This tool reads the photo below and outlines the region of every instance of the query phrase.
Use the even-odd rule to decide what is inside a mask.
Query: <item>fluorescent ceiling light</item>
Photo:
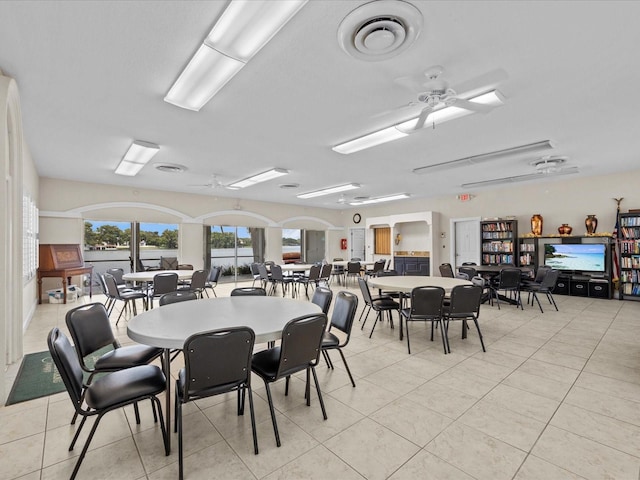
[[[351,183],[347,184],[328,188],[310,192],[297,195],[298,198],[305,199],[342,192],[351,190],[356,189],[361,187],[359,184]]]
[[[148,142],[136,140],[131,145],[118,166],[115,171],[116,174],[128,176],[135,176],[151,159],[159,150],[159,146],[155,144]]]
[[[434,171],[465,166],[469,166],[481,163],[486,161],[490,161],[534,152],[553,149],[555,145],[549,140],[545,140],[529,144],[518,146],[481,154],[471,156],[421,167],[414,169],[412,173],[420,174],[430,173]]]
[[[239,181],[228,185],[228,187],[234,188],[238,189],[247,187],[285,175],[289,173],[287,169],[275,168],[270,170]]]
[[[563,168],[563,169],[555,172],[549,173],[538,172],[530,174],[520,175],[480,181],[463,184],[461,187],[466,188],[489,186],[494,185],[540,179],[564,175],[576,174],[579,173],[578,167],[573,167]]]
[[[198,111],[297,13],[308,0],[232,0],[187,66],[170,89],[164,100],[182,108]]]
[[[401,138],[405,137],[413,132],[419,116],[409,120],[338,145],[331,148],[336,152],[344,154],[349,154]],[[430,114],[424,127],[441,124],[450,120],[463,117],[476,112],[453,106],[448,106],[436,110]],[[504,104],[503,96],[496,89],[469,99],[472,102],[496,107]]]
[[[368,199],[360,201],[349,202],[350,205],[355,206],[369,204],[378,203],[396,200],[408,198],[411,196],[406,193],[401,193],[403,194],[398,194]]]

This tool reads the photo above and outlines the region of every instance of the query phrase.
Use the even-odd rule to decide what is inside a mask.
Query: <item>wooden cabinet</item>
[[[63,302],[67,303],[67,286],[70,284],[72,276],[83,275],[87,274],[91,278],[93,270],[93,266],[84,264],[81,249],[79,244],[40,244],[39,249],[38,290],[38,302],[42,303],[42,279],[49,277],[56,277],[61,279],[63,292]],[[89,283],[90,289],[89,294],[91,299],[92,295],[91,279]]]
[[[480,221],[481,235],[481,241],[482,265],[516,264],[518,260],[518,243],[517,220]]]
[[[640,298],[640,213],[634,213],[620,214],[619,219],[619,227],[617,240],[619,249],[620,283],[619,294],[619,299],[630,298]]]

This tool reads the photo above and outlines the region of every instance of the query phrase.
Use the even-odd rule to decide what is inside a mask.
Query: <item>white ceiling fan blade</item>
[[[473,96],[474,93],[481,93],[495,87],[508,78],[508,75],[506,71],[502,69],[496,69],[483,74],[454,86],[453,89],[459,95],[465,94],[465,96]]]
[[[471,182],[461,185],[462,188],[477,187],[487,186],[500,184],[511,183],[544,178],[579,173],[578,167],[572,167],[564,168],[556,172],[546,174],[541,172],[529,174],[506,177],[494,179],[475,182]]]
[[[433,108],[429,106],[427,106],[422,110],[414,128],[414,132],[424,127],[424,125],[429,115],[433,112]]]
[[[446,105],[461,108],[478,113],[488,113],[496,107],[493,106],[482,104],[457,97],[451,97],[446,100]]]

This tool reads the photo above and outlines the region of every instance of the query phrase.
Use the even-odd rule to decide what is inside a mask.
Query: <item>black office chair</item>
[[[217,297],[215,290],[221,274],[221,268],[217,266],[212,266],[209,272],[208,279],[207,277],[203,291],[210,299],[207,289],[211,289],[215,297]],[[254,276],[254,283],[255,281],[255,274]]]
[[[433,286],[424,286],[414,288],[411,293],[411,307],[402,309],[401,314],[401,323],[400,325],[402,337],[402,320],[404,319],[406,323],[406,332],[408,352],[410,354],[410,346],[409,323],[416,321],[431,322],[431,341],[433,341],[434,327],[437,323],[441,328],[441,332],[444,351],[446,355],[448,349],[442,320],[443,302],[445,294],[445,290],[441,287]]]
[[[329,350],[338,350],[351,381],[353,387],[356,386],[347,362],[342,350],[348,344],[358,304],[358,299],[356,295],[347,291],[342,291],[337,294],[329,328],[324,334],[322,341],[322,353],[329,367],[333,370],[334,366],[329,355]],[[341,340],[331,331],[339,330],[346,337]]]
[[[450,263],[444,263],[439,266],[440,275],[443,277],[454,278],[455,276],[453,269]]]
[[[272,396],[269,384],[286,377],[285,395],[288,395],[289,377],[295,373],[306,370],[306,382],[305,395],[308,407],[310,403],[310,374],[312,372],[323,416],[326,421],[327,416],[315,368],[318,362],[321,350],[321,344],[327,321],[326,314],[313,314],[296,318],[288,322],[282,332],[282,338],[280,346],[261,351],[253,355],[251,365],[252,371],[263,379],[266,389],[277,447],[281,445],[276,419]]]
[[[178,273],[166,273],[159,273],[154,275],[152,291],[149,294],[150,307],[153,308],[153,299],[161,296],[167,293],[173,292],[178,290]]]
[[[230,296],[266,296],[267,294],[265,289],[261,287],[239,287],[234,289],[230,292]]]
[[[246,326],[205,332],[192,335],[184,343],[185,368],[181,369],[176,382],[175,397],[175,416],[179,447],[179,479],[183,480],[183,435],[182,406],[191,401],[234,391],[238,391],[238,415],[244,415],[245,394],[249,399],[249,403],[254,449],[254,453],[258,455],[258,445],[251,382],[252,355],[255,339],[254,331]]]
[[[156,396],[163,392],[166,386],[166,379],[160,368],[154,365],[140,365],[106,374],[83,388],[82,368],[74,349],[65,335],[56,327],[51,330],[47,339],[48,347],[55,365],[62,379],[77,414],[83,417],[68,450],[73,450],[87,418],[92,416],[96,417],[70,478],[74,480],[102,418],[107,412],[149,399],[158,413],[165,449],[165,455],[169,455],[168,441],[161,404]]]
[[[137,316],[136,300],[143,300],[143,308],[147,309],[147,296],[144,292],[138,291],[119,290],[113,276],[109,274],[105,274],[104,279],[108,294],[110,298],[110,308],[108,311],[109,316],[115,306],[116,301],[120,300],[124,303],[116,322],[117,326],[127,307],[132,307],[133,314]]]
[[[311,302],[319,306],[324,314],[328,315],[329,310],[332,300],[333,296],[333,292],[329,288],[321,287],[317,287],[311,300]]]
[[[392,310],[399,310],[400,304],[394,300],[389,296],[382,295],[374,298],[372,297],[367,283],[361,276],[358,281],[365,305],[359,319],[359,321],[365,311],[367,312],[361,327],[361,331],[363,329],[366,323],[369,313],[372,309],[377,313],[373,328],[370,333],[369,337],[370,339],[372,335],[378,320],[382,320],[382,316],[383,312],[387,312],[392,329],[393,326]]]
[[[452,289],[449,304],[444,307],[443,315],[444,325],[444,330],[448,352],[451,353],[448,337],[448,333],[449,321],[462,320],[462,338],[466,338],[468,329],[467,321],[472,320],[475,324],[480,340],[483,352],[487,352],[486,351],[478,321],[483,292],[483,288],[478,285],[457,285]]]

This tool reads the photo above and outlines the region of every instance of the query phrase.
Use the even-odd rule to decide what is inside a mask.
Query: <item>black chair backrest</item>
[[[454,318],[464,318],[472,316],[478,317],[479,313],[483,290],[479,285],[458,285],[452,288],[450,299],[450,305],[448,309],[448,316]]]
[[[360,262],[361,260],[361,258],[359,257],[352,257],[351,260],[353,262]]]
[[[462,266],[477,266],[477,263],[473,262],[464,262],[463,261]]]
[[[385,259],[382,259],[375,262],[372,269],[374,274],[380,271],[384,270],[384,268],[386,261]]]
[[[453,269],[450,263],[444,263],[439,266],[439,270],[442,277],[446,277],[453,278],[455,277],[453,270]]]
[[[103,292],[105,296],[109,296],[105,280],[102,274],[101,274],[97,272],[95,274],[97,278]]]
[[[323,313],[328,314],[328,313],[333,296],[333,292],[329,288],[321,287],[317,287],[314,292],[311,302],[321,307]]]
[[[521,271],[516,268],[503,268],[500,273],[499,289],[508,288],[512,288],[514,289],[519,287],[521,278]]]
[[[445,291],[442,287],[432,286],[421,286],[413,289],[411,293],[411,317],[418,318],[436,318],[442,316],[443,303]]]
[[[341,261],[345,260],[341,257],[337,257],[333,258],[333,261]]]
[[[255,339],[255,333],[248,327],[238,327],[234,328],[222,329],[191,335],[185,342],[183,351],[185,359],[185,398],[196,398],[201,395],[208,396],[215,394],[217,390],[226,391],[240,385],[249,383],[251,372],[251,360]]]
[[[83,372],[75,351],[68,339],[56,326],[50,332],[47,341],[49,350],[55,365],[61,377],[74,406],[76,410],[80,410],[81,404],[83,380]]]
[[[552,270],[552,268],[548,266],[539,266],[534,279],[534,282],[539,283],[541,283],[544,278],[548,272]]]
[[[281,378],[316,365],[321,351],[321,345],[327,322],[327,316],[323,313],[302,316],[289,321],[284,328],[282,332],[282,339],[280,349],[280,359],[276,378]]]
[[[205,270],[195,270],[192,276],[190,287],[193,290],[200,290],[204,289],[209,273]]]
[[[367,283],[364,279],[359,277],[357,280],[363,297],[363,301],[365,302],[365,305],[371,305],[372,303],[372,299],[370,291]]]
[[[309,271],[308,279],[314,281],[319,279],[320,278],[321,266],[317,265],[312,265]]]
[[[259,287],[239,287],[231,290],[230,296],[266,296],[266,289]]]
[[[541,289],[546,290],[552,291],[555,287],[560,271],[552,269],[548,271],[542,280],[540,287]]]
[[[260,274],[259,269],[259,264],[254,262],[250,264],[250,270],[252,275],[257,278]]]
[[[196,293],[192,291],[176,291],[163,294],[159,299],[159,305],[162,306],[170,304],[177,303],[185,301],[196,300],[198,297]]]
[[[211,266],[207,280],[207,281],[211,283],[216,283],[219,279],[221,272],[221,268],[217,266]]]
[[[471,279],[477,275],[477,272],[475,268],[468,266],[462,266],[458,268],[459,273],[464,273],[468,275],[468,279]]]
[[[103,277],[107,290],[108,296],[116,299],[120,299],[120,293],[117,287],[116,279],[111,275],[106,272]]]
[[[154,296],[172,292],[177,290],[178,280],[178,275],[175,273],[160,273],[155,275],[154,274],[153,285]]]
[[[258,268],[261,280],[264,281],[269,281],[269,274],[266,267],[266,264],[258,264]]]
[[[123,278],[124,273],[123,269],[119,268],[110,268],[105,272],[113,276],[115,280],[117,285],[123,285],[126,283],[125,282]]]
[[[359,273],[361,269],[361,265],[359,261],[352,261],[347,263],[347,273],[350,274],[359,274]]]
[[[330,276],[333,269],[333,265],[329,263],[323,265],[321,269],[319,278],[322,279],[326,279],[328,280]]]
[[[345,291],[341,291],[337,294],[331,318],[330,330],[335,328],[346,334],[348,341],[358,305],[358,299],[356,295],[350,292]]]
[[[279,281],[283,280],[283,276],[282,267],[279,265],[273,264],[270,269],[271,273],[271,279],[275,281]]]
[[[160,268],[163,270],[177,270],[178,268],[178,261],[177,257],[161,257],[160,260]]]
[[[65,317],[65,321],[76,348],[78,356],[82,359],[88,355],[106,346],[111,345],[116,349],[119,345],[113,334],[107,311],[105,307],[102,303],[93,303],[91,304],[79,306],[68,311]]]

